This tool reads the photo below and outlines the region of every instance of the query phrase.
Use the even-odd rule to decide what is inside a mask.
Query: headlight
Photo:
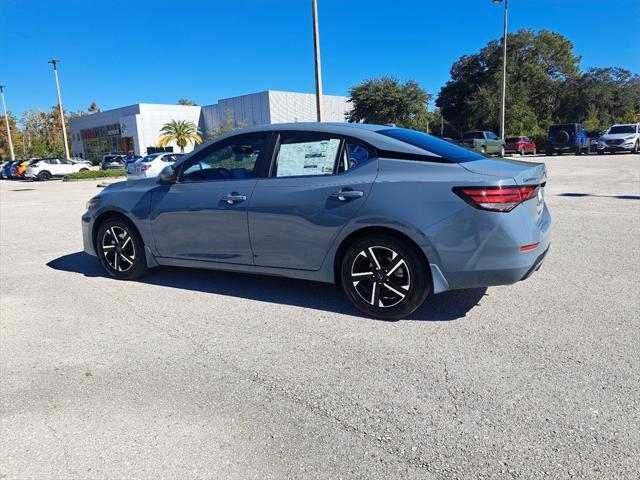
[[[86,207],[87,211],[90,211],[96,208],[99,203],[100,197],[98,196],[96,196],[92,198],[87,202]]]
[[[629,137],[625,137],[626,142],[627,141],[635,139],[635,136],[627,136]]]

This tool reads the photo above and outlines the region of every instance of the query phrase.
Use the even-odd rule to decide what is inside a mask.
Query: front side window
[[[487,135],[487,139],[492,140],[496,140],[499,138],[492,132],[487,132],[486,137]]]
[[[282,136],[273,173],[273,177],[288,177],[318,175],[330,175],[336,171],[336,160],[340,151],[341,140],[337,138],[324,138],[301,135]]]
[[[258,136],[244,137],[230,140],[221,145],[213,145],[209,148],[200,152],[185,162],[182,168],[181,181],[188,182],[242,179],[253,178],[257,160],[265,145],[265,135],[256,135]]]

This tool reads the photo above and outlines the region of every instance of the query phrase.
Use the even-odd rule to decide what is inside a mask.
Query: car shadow
[[[135,282],[234,297],[315,309],[356,316],[365,317],[347,301],[340,289],[333,285],[317,282],[287,278],[210,270],[161,266],[153,269]],[[431,297],[425,304],[405,320],[426,321],[450,321],[463,318],[473,307],[477,306],[486,293],[486,288],[464,290],[445,292]],[[55,270],[81,274],[90,278],[102,277],[109,278],[96,258],[81,251],[54,259],[46,265]]]
[[[611,198],[625,200],[640,200],[640,195],[603,195],[586,193],[572,192],[567,192],[556,195],[558,196],[578,198],[585,197],[590,197]]]

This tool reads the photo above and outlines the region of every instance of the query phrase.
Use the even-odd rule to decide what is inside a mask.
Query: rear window
[[[549,128],[549,132],[552,133],[558,132],[562,130],[564,130],[570,132],[575,132],[576,130],[576,124],[564,124],[560,125],[554,125]]]
[[[485,158],[479,154],[458,146],[452,143],[424,133],[412,130],[400,128],[392,128],[390,129],[376,131],[380,134],[398,140],[454,162],[459,163],[481,159]]]
[[[152,154],[144,157],[140,160],[138,161],[145,162],[151,162],[157,158],[160,154]]]
[[[463,135],[463,140],[476,139],[484,139],[484,134],[481,132],[468,132]]]

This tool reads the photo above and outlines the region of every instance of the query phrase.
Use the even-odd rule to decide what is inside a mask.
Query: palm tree
[[[189,143],[197,144],[202,142],[201,133],[194,122],[183,120],[173,120],[164,125],[160,131],[161,137],[159,140],[159,146],[164,147],[173,141],[180,147],[182,153],[184,153],[184,149],[187,145]]]

